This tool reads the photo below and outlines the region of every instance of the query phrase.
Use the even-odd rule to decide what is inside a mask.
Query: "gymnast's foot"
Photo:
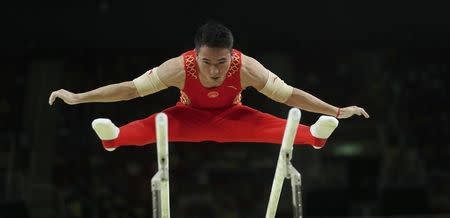
[[[339,121],[334,117],[322,115],[319,118],[310,128],[310,131],[313,136],[317,138],[323,139],[327,139],[332,133],[338,125]],[[312,146],[316,149],[320,149],[324,146]]]
[[[119,134],[120,130],[117,126],[114,125],[110,119],[104,118],[97,118],[99,119],[95,119],[92,123],[92,127],[96,133],[98,137],[102,140],[113,140],[117,138]],[[116,149],[114,148],[108,148],[104,146],[105,150],[112,151]]]

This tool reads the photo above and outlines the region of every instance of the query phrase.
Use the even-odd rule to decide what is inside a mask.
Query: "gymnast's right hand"
[[[64,89],[59,89],[61,90],[53,91],[51,94],[49,98],[49,105],[52,105],[54,101],[58,98],[62,99],[66,104],[73,105],[78,103],[77,100],[77,94],[71,92]]]

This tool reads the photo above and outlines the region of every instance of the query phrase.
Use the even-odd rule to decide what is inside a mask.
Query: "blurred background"
[[[256,59],[290,84],[311,93],[329,103],[338,106],[360,105],[371,115],[370,119],[355,117],[343,120],[324,148],[320,150],[300,145],[294,148],[293,164],[302,173],[304,217],[450,217],[450,144],[446,138],[449,134],[449,102],[450,18],[448,4],[436,1],[302,1],[295,4],[278,1],[268,4],[224,1],[218,2],[176,2],[94,0],[67,2],[63,1],[7,2],[1,4],[1,44],[0,152],[0,218],[20,217],[119,218],[152,216],[150,180],[157,170],[155,145],[122,147],[112,152],[105,151],[90,126],[91,120],[101,117],[111,118],[118,126],[145,117],[175,104],[178,99],[178,90],[174,88],[149,96],[126,102],[85,104],[70,106],[58,101],[51,108],[47,102],[51,91],[62,88],[75,92],[84,92],[104,85],[130,80],[167,60],[193,48],[193,36],[197,28],[212,17],[229,27],[235,35],[235,48]],[[172,217],[215,217],[219,218],[264,217],[280,145],[249,143],[170,143],[171,207]],[[247,89],[243,95],[243,104],[285,118],[290,107],[272,101],[253,89]],[[277,217],[292,217],[290,185],[286,181],[279,204]],[[312,125],[320,115],[303,111],[302,124]]]

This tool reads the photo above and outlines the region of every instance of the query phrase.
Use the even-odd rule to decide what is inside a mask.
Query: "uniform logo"
[[[212,92],[208,92],[207,96],[210,98],[215,98],[219,96],[219,93],[216,91],[210,91]]]
[[[226,87],[231,88],[236,90],[238,89],[234,86],[230,85]]]

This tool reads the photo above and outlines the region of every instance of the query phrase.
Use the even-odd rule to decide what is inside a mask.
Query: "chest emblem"
[[[219,92],[215,91],[210,91],[212,92],[208,92],[207,96],[210,98],[215,98],[219,96]]]

